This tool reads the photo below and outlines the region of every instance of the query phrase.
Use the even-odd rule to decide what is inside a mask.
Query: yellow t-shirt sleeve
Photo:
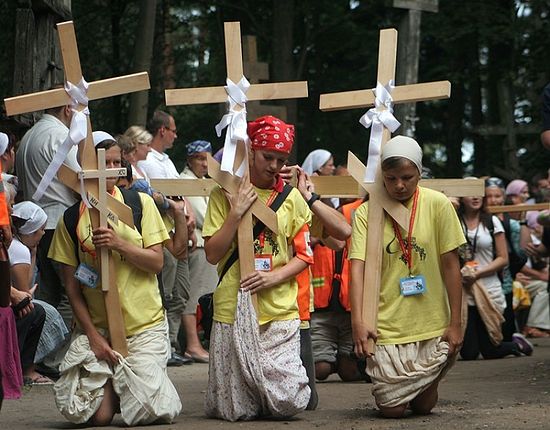
[[[165,225],[159,212],[152,198],[149,195],[139,192],[142,204],[142,231],[143,247],[147,248],[154,245],[162,243],[169,238]]]
[[[288,243],[291,244],[294,238],[302,228],[306,224],[310,225],[312,221],[312,214],[309,208],[303,198],[297,190],[293,189],[287,198],[291,200],[294,207],[292,222],[287,224],[288,230],[286,233],[288,239]]]
[[[75,253],[77,246],[71,238],[65,226],[63,216],[60,218],[54,233],[47,257],[60,263],[75,267],[77,267],[79,263]]]
[[[357,259],[365,261],[366,245],[368,236],[367,231],[368,223],[367,219],[368,213],[368,207],[367,203],[364,203],[356,210],[353,222],[350,251],[348,258],[351,259]]]
[[[442,202],[438,217],[440,221],[438,224],[439,230],[438,232],[440,253],[443,254],[455,249],[466,242],[462,228],[456,212],[450,201],[445,197]]]
[[[215,188],[211,192],[204,221],[202,233],[203,237],[211,237],[221,228],[230,208],[226,197],[221,188]]]

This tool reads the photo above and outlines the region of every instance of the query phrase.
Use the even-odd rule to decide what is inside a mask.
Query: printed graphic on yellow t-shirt
[[[402,296],[399,280],[409,275],[408,267],[395,234],[392,222],[387,215],[384,223],[382,272],[378,318],[378,344],[402,344],[429,339],[443,334],[450,321],[450,314],[446,289],[440,269],[440,255],[453,250],[465,242],[464,236],[455,210],[446,196],[439,192],[420,187],[418,206],[412,234],[412,275],[424,275],[426,282],[426,292],[420,295]],[[368,202],[360,205],[355,214],[349,259],[365,260],[368,225]],[[407,247],[407,232],[400,230]],[[412,205],[412,199],[408,204],[409,210]]]

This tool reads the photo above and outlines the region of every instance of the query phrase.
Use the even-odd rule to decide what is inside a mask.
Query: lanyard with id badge
[[[426,290],[426,282],[423,275],[413,275],[412,270],[412,235],[417,207],[419,190],[417,188],[414,195],[409,224],[409,230],[407,233],[407,246],[405,246],[402,235],[396,222],[392,218],[393,228],[404,258],[407,264],[409,275],[406,277],[400,278],[399,283],[401,295],[406,296],[411,296],[423,294]]]
[[[260,253],[255,255],[254,259],[255,265],[255,271],[261,271],[270,272],[273,268],[272,254],[266,254]],[[265,230],[262,230],[258,237],[259,245],[259,249],[263,250],[265,243]],[[266,203],[267,206],[270,206],[278,193],[274,190],[269,197]]]

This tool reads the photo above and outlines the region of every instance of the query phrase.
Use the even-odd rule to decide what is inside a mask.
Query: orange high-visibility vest
[[[9,218],[7,202],[5,194],[4,186],[2,180],[2,170],[1,161],[0,164],[0,225],[10,225],[10,218]]]
[[[340,299],[342,304],[347,311],[350,311],[349,291],[350,285],[350,262],[348,258],[348,254],[351,243],[351,237],[346,241],[346,245],[342,257],[342,269],[340,277],[341,282],[340,293]],[[356,201],[342,206],[342,213],[350,225],[353,225],[353,219],[356,209],[363,203],[363,199],[357,199]]]

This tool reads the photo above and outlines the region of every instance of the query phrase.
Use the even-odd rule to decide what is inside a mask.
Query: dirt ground
[[[488,361],[458,362],[443,381],[440,387],[440,401],[430,416],[413,416],[399,420],[380,419],[375,407],[369,383],[342,383],[334,376],[327,382],[318,384],[320,402],[317,411],[302,412],[296,419],[281,421],[265,420],[253,422],[230,423],[205,418],[203,412],[203,398],[207,380],[207,364],[197,364],[169,369],[170,375],[176,386],[184,404],[184,411],[172,425],[152,426],[147,428],[219,430],[224,428],[269,430],[277,428],[301,430],[314,428],[325,429],[438,429],[550,429],[550,339],[536,341],[535,353],[530,357],[512,358]],[[56,409],[51,386],[36,386],[29,389],[19,401],[5,401],[0,416],[0,429],[41,429],[46,428],[61,429],[78,428],[66,422]],[[116,417],[113,429],[124,424]]]

